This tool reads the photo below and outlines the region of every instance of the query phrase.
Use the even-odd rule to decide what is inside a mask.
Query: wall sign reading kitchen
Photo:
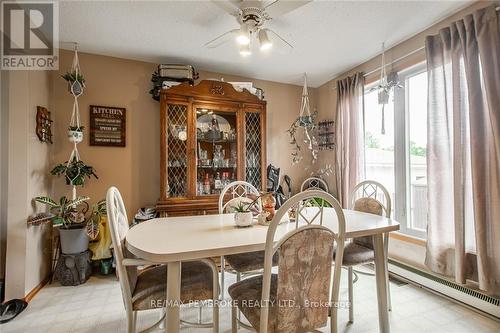
[[[126,143],[126,109],[124,108],[90,105],[90,146],[112,146],[125,147]]]

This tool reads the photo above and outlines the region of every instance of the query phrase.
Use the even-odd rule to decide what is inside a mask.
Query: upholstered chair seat
[[[232,285],[228,288],[228,292],[236,306],[237,306],[253,327],[259,327],[261,310],[260,304],[262,297],[263,275],[257,276],[245,279]],[[276,273],[271,276],[270,302],[268,328],[268,332],[274,332],[277,317],[276,312],[277,308],[276,304],[277,294],[278,277]]]
[[[348,267],[362,264],[366,263],[373,262],[375,257],[374,254],[374,250],[370,248],[360,245],[354,242],[350,242],[345,244],[342,265]],[[334,256],[335,258],[336,248],[334,252]]]
[[[139,273],[137,277],[137,281],[132,296],[132,300],[133,310],[146,310],[154,308],[161,308],[165,304],[166,296],[167,268],[164,266],[155,266],[157,267],[148,268]],[[199,301],[211,299],[213,294],[213,289],[212,272],[211,267],[204,263],[197,261],[191,262],[183,262],[181,276],[181,293],[180,297],[182,302]]]
[[[254,252],[225,256],[227,263],[237,272],[248,272],[263,269],[264,263],[264,251],[258,251]],[[273,266],[277,266],[279,261],[279,255],[277,252],[273,257]]]

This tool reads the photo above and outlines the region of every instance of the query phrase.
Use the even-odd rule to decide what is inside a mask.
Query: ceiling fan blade
[[[204,44],[205,47],[210,48],[216,48],[232,39],[231,37],[235,36],[239,29],[233,29],[215,38]]]
[[[279,0],[275,0],[264,8],[265,12],[272,18],[278,17],[286,14],[298,8],[303,6],[312,1],[313,0],[299,0],[295,1]]]
[[[278,50],[282,50],[286,53],[290,53],[293,49],[293,45],[287,41],[282,37],[274,31],[270,29],[265,29],[266,32],[271,36],[271,40],[278,48]]]
[[[241,10],[239,6],[243,2],[239,0],[211,0],[211,2],[229,14],[233,16],[238,16]]]

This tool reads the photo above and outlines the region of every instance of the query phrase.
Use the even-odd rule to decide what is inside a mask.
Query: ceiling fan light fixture
[[[252,53],[250,48],[250,44],[246,44],[248,45],[241,45],[239,51],[241,56],[246,57],[251,55]]]
[[[258,37],[260,45],[260,49],[261,51],[265,51],[271,49],[273,44],[272,43],[270,40],[266,31],[266,29],[261,29],[258,34]]]
[[[250,42],[250,33],[248,24],[244,23],[242,23],[240,27],[240,30],[237,35],[236,40],[240,45],[248,45]]]

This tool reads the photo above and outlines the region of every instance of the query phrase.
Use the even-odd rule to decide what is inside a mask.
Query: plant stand
[[[82,284],[86,282],[90,276],[92,272],[91,259],[91,254],[89,250],[78,254],[63,254],[61,253],[55,269],[55,276],[60,283],[64,286],[74,286]]]

